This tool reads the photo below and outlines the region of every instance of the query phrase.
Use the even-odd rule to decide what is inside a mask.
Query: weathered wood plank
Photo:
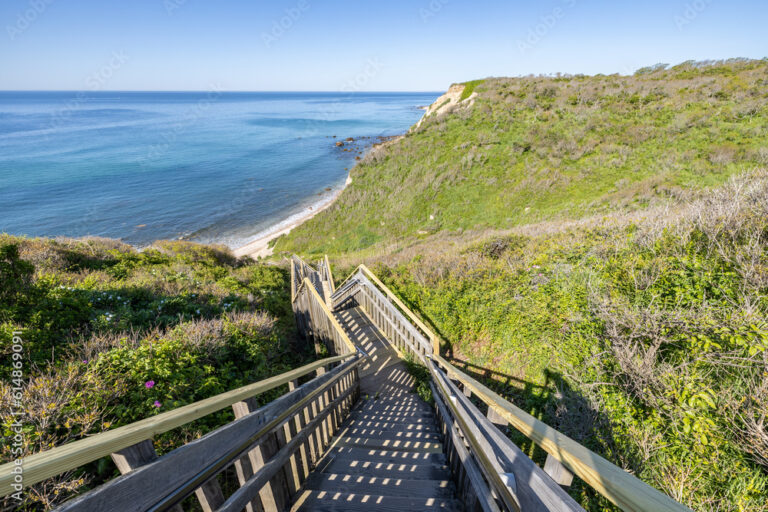
[[[508,424],[509,424],[507,420],[498,413],[495,408],[488,406],[487,417],[492,424],[501,431],[505,432]]]
[[[476,462],[470,455],[452,422],[452,416],[435,386],[434,383],[430,383],[439,418],[445,426],[446,439],[450,439],[450,446],[454,455],[452,467],[456,475],[457,465],[461,465],[464,474],[467,478],[459,482],[458,489],[464,502],[469,510],[473,510],[478,507],[485,512],[497,512],[501,511],[494,500],[490,489],[487,485]]]
[[[310,434],[312,430],[322,424],[334,408],[353,392],[353,388],[349,388],[315,418],[299,433],[288,443],[279,450],[249,481],[230,496],[218,512],[240,512],[264,484],[268,481],[283,467],[290,457]]]
[[[343,364],[325,375],[316,378],[294,391],[282,396],[257,410],[171,452],[160,458],[85,494],[63,504],[60,511],[128,511],[148,509],[163,500],[188,482],[193,482],[200,472],[215,461],[228,456],[232,449],[257,436],[252,445],[259,444],[264,437],[285,423],[299,404],[306,400],[313,400],[323,389],[357,365],[359,358]],[[253,446],[245,448],[239,458],[246,454]]]
[[[157,459],[157,453],[154,447],[152,440],[146,440],[112,454],[111,457],[121,474],[126,474]],[[183,512],[182,506],[178,505],[171,509],[171,512]]]
[[[73,469],[133,445],[230,406],[234,403],[281,386],[290,381],[314,371],[317,367],[346,359],[353,354],[346,354],[314,362],[291,371],[164,413],[118,428],[32,455],[25,459],[24,470],[24,485],[31,485]],[[13,462],[0,466],[0,497],[8,494],[11,489]]]
[[[244,456],[235,461],[235,466],[239,484],[244,485],[252,475],[262,467],[264,463],[264,454],[261,446],[256,446]],[[246,506],[246,511],[257,510],[264,510],[269,511],[276,510],[276,505],[272,490],[271,484],[267,483],[260,491],[259,496]],[[258,402],[254,397],[232,405],[236,420],[243,417],[258,409]]]
[[[446,498],[421,498],[402,496],[373,496],[360,493],[347,493],[339,492],[333,493],[307,490],[302,492],[296,504],[290,512],[302,512],[315,511],[332,512],[336,511],[341,512],[367,512],[373,509],[383,512],[423,511],[452,512],[461,512],[465,510],[459,501]]]
[[[203,484],[202,486],[195,490],[195,494],[202,508],[203,512],[215,512],[224,502],[224,497],[219,482],[214,478]]]
[[[509,491],[520,510],[527,510],[583,512],[582,508],[559,486],[553,481],[529,458],[513,443],[499,432],[496,428],[446,376],[432,363],[432,375],[440,392],[450,394],[456,411],[461,415],[459,419],[466,436],[471,442],[473,454],[479,459],[484,458],[486,462],[479,465],[490,482],[502,480],[501,485],[506,484],[499,476],[507,473],[514,474],[516,486]]]
[[[574,475],[569,471],[555,458],[548,454],[544,466],[544,471],[558,484],[564,487],[568,487],[571,485]]]
[[[588,449],[507,401],[480,383],[465,374],[437,355],[433,359],[448,372],[449,377],[454,377],[471,388],[474,394],[495,410],[516,429],[540,446],[548,453],[561,462],[565,467],[623,510],[630,512],[640,512],[651,510],[662,512],[690,512],[690,509],[679,503]]]

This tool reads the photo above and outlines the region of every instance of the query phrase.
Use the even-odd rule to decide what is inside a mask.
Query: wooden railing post
[[[509,423],[506,419],[501,416],[494,408],[489,405],[488,410],[486,415],[489,420],[497,428],[502,432],[506,432],[507,427]]]
[[[158,458],[153,444],[151,440],[146,440],[114,453],[111,456],[121,474],[125,474]],[[204,512],[212,512],[225,502],[223,494],[217,479],[211,479],[195,491],[196,496]],[[176,512],[183,512],[182,508],[179,504],[170,509]]]
[[[332,308],[332,301],[331,297],[332,293],[331,290],[329,283],[325,280],[322,281],[323,295],[326,300],[326,305],[330,308],[328,309]]]
[[[268,440],[250,450],[247,457],[242,458],[236,462],[236,472],[241,486],[254,474],[263,467],[265,462],[277,451],[276,446],[277,442],[273,435]],[[280,478],[281,475],[277,475],[259,491],[261,507],[265,512],[276,512],[282,510],[288,502],[282,487],[284,478]],[[259,408],[256,398],[252,398],[231,405],[236,418],[240,418]],[[258,501],[254,500],[249,504],[258,511],[259,506]]]
[[[544,471],[557,483],[563,487],[567,488],[571,485],[574,475],[560,462],[550,454],[548,454],[545,462]]]
[[[146,464],[153,461],[158,458],[157,454],[152,441],[148,439],[114,453],[111,454],[111,458],[116,465],[121,474],[125,474]],[[181,505],[176,505],[171,510],[174,512],[183,512]]]
[[[221,488],[217,480],[214,478],[204,484],[194,492],[204,512],[213,512],[219,508],[225,501]]]
[[[300,462],[296,452],[289,457],[287,462],[282,469],[288,492],[287,499],[289,500],[299,489],[301,484],[302,478],[299,472]],[[290,432],[292,423],[289,419],[280,429],[279,427],[275,434],[276,438],[277,450],[278,451],[289,443],[293,438],[294,433]]]

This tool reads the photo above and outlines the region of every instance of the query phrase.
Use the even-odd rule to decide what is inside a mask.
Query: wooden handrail
[[[324,259],[325,265],[328,275],[328,280],[331,293],[334,293],[336,289],[335,286],[334,282],[331,268],[328,257],[327,255],[324,255]]]
[[[440,338],[417,316],[383,283],[378,278],[366,265],[360,264],[350,276],[338,287],[339,289],[357,273],[357,271],[362,271],[381,291],[385,293],[388,298],[397,305],[408,318],[425,334],[432,344],[433,354],[440,354]]]
[[[624,511],[641,512],[647,511],[674,512],[691,511],[688,508],[632,475],[509,402],[474,379],[463,373],[439,355],[432,358],[444,368],[450,377],[458,380],[520,432],[540,446],[559,461],[568,469]]]
[[[443,414],[444,428],[460,429],[462,439],[473,445],[472,453],[489,483],[493,482],[497,495],[502,496],[506,494],[505,503],[508,509],[513,509],[516,505],[523,511],[535,510],[565,512],[584,512],[583,508],[565,491],[553,477],[549,477],[546,467],[542,469],[499,429],[495,423],[500,419],[481,412],[470,397],[442,371],[434,360],[430,360],[427,365],[432,376],[431,387],[437,403],[439,397],[452,411],[452,415],[456,420],[446,420]],[[514,475],[514,480],[509,479],[509,475]]]
[[[80,440],[34,454],[24,459],[24,486],[29,486],[91,462],[175,428],[282,385],[315,371],[319,368],[351,357],[354,352],[320,360],[270,378],[227,392],[142,420]],[[0,466],[0,496],[6,496],[12,492],[10,485],[13,481],[12,471],[16,465],[12,462]]]
[[[472,449],[473,454],[482,467],[488,481],[492,485],[507,508],[515,512],[520,512],[520,505],[516,497],[507,485],[501,480],[500,473],[495,467],[492,460],[480,444],[480,440],[474,436],[467,419],[462,416],[457,405],[451,398],[451,393],[444,382],[436,375],[437,369],[434,363],[428,363],[428,369],[431,375],[434,389],[440,393],[443,399],[443,403],[450,409],[455,421],[460,427],[465,440]]]
[[[325,314],[339,334],[346,347],[350,350],[349,354],[353,354],[358,352],[358,349],[350,339],[334,315],[333,315],[315,287],[308,278],[305,277],[296,293],[297,297],[303,288],[307,288],[317,301]]]
[[[390,344],[396,351],[411,352],[420,360],[426,364],[425,356],[432,353],[433,347],[428,337],[410,321],[406,314],[392,302],[380,288],[361,270],[356,273],[356,279],[340,288],[333,304],[342,303],[353,296],[359,305],[381,332],[388,336]]]

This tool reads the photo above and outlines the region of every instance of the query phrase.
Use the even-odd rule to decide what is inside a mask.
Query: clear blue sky
[[[636,68],[660,62],[676,63],[690,59],[768,56],[768,0],[726,0],[608,1],[566,0],[519,1],[447,0],[274,0],[1,0],[0,5],[0,89],[147,90],[405,90],[442,91],[451,83],[490,76],[514,76],[532,73],[632,73]]]

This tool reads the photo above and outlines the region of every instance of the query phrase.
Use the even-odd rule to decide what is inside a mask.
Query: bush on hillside
[[[647,211],[635,218],[594,220],[591,224],[546,232],[531,226],[472,244],[463,251],[441,249],[436,241],[422,245],[413,261],[398,253],[387,256],[391,266],[377,265],[379,276],[427,319],[449,344],[447,354],[531,413],[695,510],[768,511],[768,272],[768,173],[758,171],[742,176],[700,198],[673,208]],[[614,508],[577,479],[570,492],[590,511]],[[539,462],[544,455],[520,434],[512,438]]]
[[[178,242],[160,242],[140,253],[118,242],[104,239],[67,240],[27,239],[0,235],[0,272],[3,294],[0,304],[0,347],[3,375],[0,385],[0,419],[5,437],[0,444],[0,461],[11,461],[12,388],[9,365],[13,331],[20,331],[24,344],[24,451],[25,456],[206,398],[285,371],[300,363],[304,354],[291,344],[295,335],[289,293],[288,273],[284,269],[235,258],[225,248]],[[30,487],[23,510],[45,510],[117,474],[112,462],[107,458]],[[227,409],[155,438],[155,446],[162,454],[234,418]],[[283,391],[275,390],[265,400]]]

